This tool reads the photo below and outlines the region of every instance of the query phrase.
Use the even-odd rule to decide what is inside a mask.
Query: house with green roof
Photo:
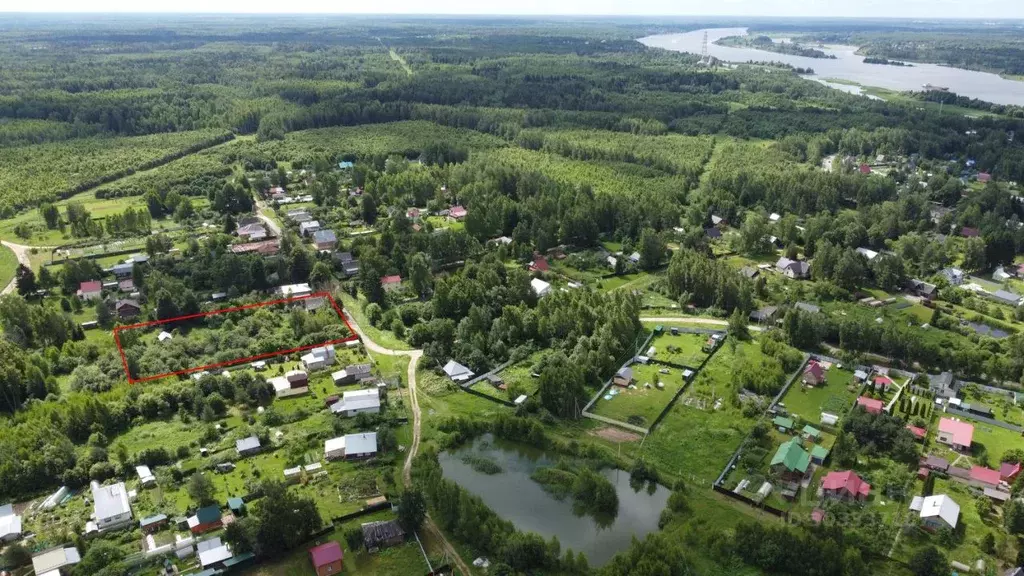
[[[829,450],[819,445],[816,445],[812,447],[810,454],[811,461],[815,464],[819,465],[823,465],[825,460],[828,456],[830,452]]]
[[[802,434],[805,439],[817,441],[820,438],[821,432],[814,427],[808,424],[804,426],[802,430]]]
[[[793,429],[794,423],[791,418],[779,415],[775,417],[772,422],[775,427],[778,428],[780,432],[788,432]]]
[[[803,449],[799,438],[795,437],[780,445],[777,451],[771,460],[770,467],[773,472],[787,479],[796,480],[802,478],[808,470],[810,463],[810,456],[807,451]]]

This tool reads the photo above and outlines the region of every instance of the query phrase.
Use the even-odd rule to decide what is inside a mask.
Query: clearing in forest
[[[355,333],[330,294],[323,292],[301,296],[256,303],[118,327],[114,329],[114,337],[130,384],[236,365],[358,340]]]

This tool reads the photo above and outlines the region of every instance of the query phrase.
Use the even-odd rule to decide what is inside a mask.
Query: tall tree
[[[36,278],[34,272],[28,267],[23,264],[19,264],[16,271],[16,285],[18,293],[23,296],[27,296],[34,293],[37,289]]]

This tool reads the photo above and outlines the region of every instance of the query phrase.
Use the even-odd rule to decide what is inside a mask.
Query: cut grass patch
[[[622,388],[617,386],[611,386],[592,408],[592,413],[643,427],[650,427],[658,416],[684,385],[680,369],[665,368],[655,365],[633,364],[635,389]],[[666,370],[669,374],[662,374],[659,370]],[[659,381],[664,387],[658,387]]]

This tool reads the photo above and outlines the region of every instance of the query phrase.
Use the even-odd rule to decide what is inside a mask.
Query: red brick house
[[[327,576],[340,573],[343,568],[343,552],[338,542],[330,541],[313,548],[309,550],[310,559],[317,576]]]

